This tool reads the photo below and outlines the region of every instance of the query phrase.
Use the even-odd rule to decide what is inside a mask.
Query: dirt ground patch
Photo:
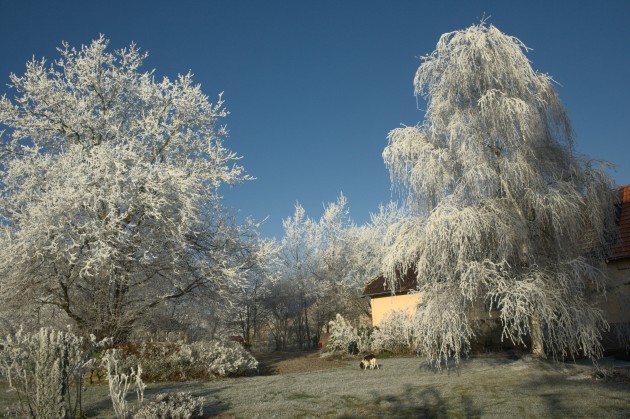
[[[259,374],[264,376],[273,375],[281,375],[286,374],[312,372],[344,367],[346,364],[338,359],[334,359],[330,357],[322,358],[319,351],[310,351],[308,352],[279,352],[255,353],[251,354],[259,361]]]

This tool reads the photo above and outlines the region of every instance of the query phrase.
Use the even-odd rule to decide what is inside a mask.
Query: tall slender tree
[[[525,54],[528,49],[521,41],[483,23],[442,35],[433,54],[424,57],[414,79],[415,93],[426,99],[426,112],[423,124],[392,130],[383,156],[394,186],[405,193],[412,216],[392,227],[384,268],[391,282],[395,281],[397,270],[416,269],[419,289],[425,292],[425,302],[419,310],[416,327],[419,349],[437,363],[467,351],[474,333],[469,323],[472,306],[481,300],[499,309],[504,337],[521,344],[531,339],[531,352],[538,356],[567,357],[582,353],[593,358],[601,354],[600,332],[608,326],[590,296],[603,288],[605,249],[614,227],[614,184],[600,164],[576,153],[570,121],[549,76],[533,70]]]

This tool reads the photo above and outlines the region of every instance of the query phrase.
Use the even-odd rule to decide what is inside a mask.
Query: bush
[[[232,342],[201,342],[192,345],[193,350],[198,354],[200,362],[209,374],[223,377],[228,376],[238,376],[248,374],[257,370],[258,365],[258,361],[238,343]]]
[[[405,311],[393,311],[385,316],[381,322],[380,326],[372,334],[372,339],[371,346],[373,351],[389,351],[395,353],[404,353],[411,352],[414,348],[414,317]]]
[[[334,321],[329,322],[331,332],[327,347],[328,351],[332,353],[349,354],[356,355],[357,353],[378,352],[407,353],[412,351],[415,347],[414,318],[405,311],[393,311],[384,317],[379,327],[361,327],[357,330],[353,327],[338,313]]]
[[[178,393],[165,393],[157,395],[155,400],[144,406],[134,415],[134,419],[185,419],[202,417],[203,413],[203,398],[193,398],[190,393],[176,392]]]
[[[359,327],[357,332],[358,338],[358,342],[357,344],[359,352],[363,353],[372,352],[373,350],[373,346],[374,336],[375,332],[380,329],[377,327]]]
[[[331,353],[354,354],[358,353],[359,346],[358,348],[359,337],[355,328],[350,325],[340,314],[336,314],[336,319],[329,322],[330,330],[330,337],[326,347]]]
[[[128,369],[142,364],[144,381],[176,381],[194,379],[205,379],[213,377],[238,376],[255,372],[258,366],[256,359],[237,343],[213,341],[214,342],[199,342],[191,344],[179,343],[144,343],[140,345],[129,345],[121,347],[121,368]]]
[[[200,372],[195,369],[196,365],[189,345],[178,344],[174,343],[143,343],[140,345],[127,345],[119,347],[120,353],[120,366],[121,370],[127,371],[137,365],[142,365],[143,371],[143,378],[147,381],[177,381],[195,378],[199,378]]]

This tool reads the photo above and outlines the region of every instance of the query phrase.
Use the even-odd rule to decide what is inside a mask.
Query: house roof
[[[380,275],[366,285],[363,295],[373,297],[380,296],[391,295],[392,291],[384,275]],[[410,267],[404,275],[397,273],[397,281],[395,290],[395,294],[405,294],[412,290],[416,289],[417,285],[416,271]]]
[[[609,260],[615,260],[619,259],[630,258],[630,185],[619,187],[620,200],[617,223],[618,227],[618,234],[617,239],[611,248],[610,253]]]

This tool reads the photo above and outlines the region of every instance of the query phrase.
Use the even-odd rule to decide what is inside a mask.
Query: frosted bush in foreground
[[[134,415],[134,419],[185,419],[202,417],[203,413],[203,407],[204,397],[194,398],[190,393],[179,392],[175,393],[165,393],[157,395],[155,400],[144,406]]]
[[[48,328],[41,328],[37,333],[28,333],[20,329],[14,336],[8,335],[0,344],[0,372],[7,380],[11,391],[17,392],[19,403],[11,409],[20,417],[52,418],[63,417],[73,417],[81,414],[81,401],[85,372],[94,365],[93,349],[107,345],[107,340],[97,343],[93,336],[86,350],[83,349],[85,341],[69,332],[59,331]]]
[[[110,350],[105,353],[101,364],[106,368],[110,395],[115,413],[119,419],[125,419],[130,416],[130,407],[127,402],[126,397],[131,388],[135,389],[137,396],[137,410],[142,405],[145,386],[141,378],[142,369],[139,364],[135,371],[131,367],[129,375],[118,372],[119,354],[117,350]]]

